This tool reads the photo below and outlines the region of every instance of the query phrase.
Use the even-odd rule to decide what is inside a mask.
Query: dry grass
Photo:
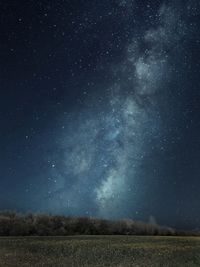
[[[0,238],[0,267],[13,266],[53,266],[80,267],[162,267],[200,267],[200,238],[196,237],[162,237],[128,236],[77,236],[75,237],[10,237]]]

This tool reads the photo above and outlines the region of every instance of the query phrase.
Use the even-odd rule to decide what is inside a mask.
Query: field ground
[[[74,237],[0,237],[0,267],[5,267],[10,266],[14,267],[33,266],[42,266],[91,267],[159,267],[200,267],[200,237],[156,237],[134,236],[76,236]]]

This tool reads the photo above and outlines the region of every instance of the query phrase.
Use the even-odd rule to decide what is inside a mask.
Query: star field
[[[0,209],[9,209],[25,212],[31,211],[78,216],[92,216],[112,219],[129,218],[146,221],[153,217],[161,224],[179,228],[187,228],[191,229],[200,227],[199,204],[199,159],[200,155],[199,92],[199,58],[200,52],[199,11],[200,5],[197,0],[187,1],[139,1],[135,0],[87,1],[78,0],[34,1],[30,0],[17,2],[0,1],[1,20],[0,51],[0,79],[1,83],[0,96],[1,105],[0,112],[1,129],[0,134],[0,168]]]

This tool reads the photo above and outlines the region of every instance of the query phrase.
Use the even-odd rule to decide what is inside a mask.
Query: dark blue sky
[[[179,228],[200,228],[200,172],[199,168],[200,152],[200,92],[199,88],[200,76],[199,60],[200,56],[199,1],[195,0],[185,1],[96,0],[18,1],[1,1],[0,2],[0,91],[0,210],[10,209],[24,212],[31,211],[70,215],[93,216],[109,218],[130,218],[147,221],[153,215],[159,223]]]

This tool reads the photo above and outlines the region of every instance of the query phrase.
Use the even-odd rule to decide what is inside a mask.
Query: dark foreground
[[[200,238],[196,237],[160,237],[116,236],[77,236],[75,237],[15,237],[4,237],[0,238],[0,267],[13,266],[43,266],[92,267],[106,267],[110,266],[115,267],[171,267],[200,267]]]

